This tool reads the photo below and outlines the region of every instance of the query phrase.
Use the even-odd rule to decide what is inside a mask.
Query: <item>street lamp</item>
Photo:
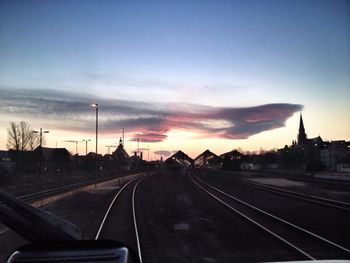
[[[38,134],[39,132],[40,136],[39,134],[40,138],[40,147],[42,147],[42,139],[43,133],[49,133],[49,131],[45,130],[47,131],[42,131],[42,128],[40,128],[40,131],[31,131],[34,133]]]
[[[94,107],[96,110],[96,145],[95,143],[96,148],[95,153],[96,151],[96,156],[97,158],[98,150],[98,104],[96,103],[92,103],[90,106]]]
[[[98,153],[98,105],[97,103],[93,103],[91,104],[90,105],[90,106],[95,108],[96,110],[96,142],[95,146],[96,160],[96,173],[95,182],[95,186],[96,188],[96,184],[98,173],[99,168],[98,165],[98,155],[97,157]]]
[[[75,162],[75,166],[77,170],[78,166],[78,143],[82,142],[81,141],[75,140],[69,140],[64,142],[68,142],[75,143],[76,147]]]
[[[149,158],[149,145],[147,146],[148,154],[148,163],[150,161]]]
[[[136,158],[137,156],[136,161],[136,165],[137,169],[139,169],[140,163],[139,165],[140,161],[140,155],[139,146],[139,142],[142,140],[138,138],[136,139],[137,143],[137,154]]]
[[[63,142],[69,142],[77,144],[75,145],[76,147],[76,154],[75,154],[77,157],[78,153],[78,143],[80,143],[80,141],[76,140],[68,140]]]
[[[87,145],[90,140],[91,142],[91,139],[84,139],[81,141],[85,142],[86,146],[86,157],[87,155]]]
[[[137,140],[136,138],[137,142],[137,149],[138,155],[140,155],[139,146],[139,142],[142,140],[138,138]]]
[[[42,159],[43,155],[42,146],[42,139],[43,133],[49,133],[49,131],[48,130],[44,131],[40,127],[40,131],[33,131],[31,132],[38,134],[39,132],[40,140],[40,151],[41,151],[40,155],[39,170],[39,177],[41,180],[42,174]]]
[[[108,151],[108,154],[110,154],[110,148],[113,147],[119,147],[115,145],[108,145],[104,147],[107,147]]]

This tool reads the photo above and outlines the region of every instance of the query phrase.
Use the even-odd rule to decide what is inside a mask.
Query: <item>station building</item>
[[[194,166],[197,168],[204,168],[221,169],[222,165],[222,160],[220,157],[209,150],[208,149],[206,150],[195,158],[194,161]]]

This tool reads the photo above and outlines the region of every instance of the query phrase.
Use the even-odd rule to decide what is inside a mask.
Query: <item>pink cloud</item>
[[[228,107],[212,107],[203,105],[181,104],[156,104],[98,98],[99,108],[99,128],[100,134],[114,134],[122,128],[127,132],[133,134],[133,140],[140,139],[145,142],[161,142],[167,138],[167,132],[173,129],[181,129],[195,132],[202,136],[207,136],[231,139],[245,139],[255,134],[285,126],[286,120],[301,109],[301,105],[288,103],[268,104],[251,107],[232,108]],[[88,104],[97,99],[85,94],[79,94],[46,90],[30,90],[0,89],[0,99],[2,103],[0,113],[9,116],[19,116],[23,118],[40,118],[43,122],[47,121],[46,128],[58,129],[70,131],[92,133],[94,132],[94,112]]]

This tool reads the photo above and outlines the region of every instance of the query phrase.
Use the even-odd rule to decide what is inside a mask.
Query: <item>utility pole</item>
[[[137,159],[136,157],[137,166],[136,164],[137,168],[138,169],[139,169],[140,163],[140,155],[139,146],[139,142],[142,141],[138,138],[136,139],[137,141],[137,157],[136,155]]]
[[[31,131],[34,133],[39,133],[40,143],[40,152],[41,150],[40,154],[39,169],[39,177],[41,180],[42,174],[42,162],[43,156],[42,143],[42,139],[43,133],[49,133],[49,131],[43,131],[41,127],[40,130],[41,131]]]
[[[110,154],[110,148],[113,147],[117,147],[119,146],[111,145],[109,145],[104,147],[107,147],[108,150],[108,154]]]
[[[82,142],[81,141],[75,140],[69,140],[64,142],[70,142],[75,143],[76,147],[75,162],[76,170],[78,167],[78,143]]]
[[[95,182],[95,186],[96,188],[97,179],[99,170],[98,163],[98,104],[96,103],[92,103],[90,106],[94,107],[96,111],[96,142],[95,147],[96,147],[95,151],[96,155],[96,173]]]
[[[49,131],[45,130],[47,131],[43,131],[41,127],[40,130],[41,131],[33,131],[33,133],[37,133],[38,134],[39,132],[40,143],[40,147],[42,147],[42,141],[43,133],[49,133]]]
[[[142,139],[137,139],[137,149],[138,155],[140,155],[139,144],[139,143],[141,140]]]
[[[81,141],[85,142],[86,145],[85,144],[86,148],[86,149],[85,153],[86,152],[85,156],[87,156],[87,151],[88,147],[87,146],[88,146],[88,142],[92,140],[90,139],[84,139]]]
[[[82,142],[81,141],[75,140],[68,140],[64,142],[68,142],[75,143],[76,148],[76,152],[75,155],[78,155],[78,143]]]
[[[149,145],[147,146],[148,154],[148,163],[150,161],[149,158]]]

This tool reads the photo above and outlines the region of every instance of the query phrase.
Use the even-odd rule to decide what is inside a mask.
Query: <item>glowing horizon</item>
[[[117,145],[121,134],[120,129],[125,128],[126,149],[129,154],[136,149],[136,138],[142,139],[142,147],[150,146],[150,157],[154,158],[153,151],[161,151],[165,154],[181,149],[193,158],[207,149],[219,154],[238,148],[251,151],[263,149],[281,148],[297,137],[299,111],[302,107],[306,131],[310,138],[320,135],[325,140],[350,140],[350,88],[350,47],[349,43],[350,21],[350,5],[349,1],[295,2],[255,1],[205,1],[167,2],[149,1],[145,2],[85,1],[29,1],[0,1],[0,149],[6,149],[6,131],[10,121],[27,121],[35,130],[41,127],[51,131],[46,137],[48,147],[63,146],[75,154],[75,146],[63,141],[89,139],[90,152],[95,149],[95,115],[91,103],[99,103],[99,153],[107,153],[106,145]],[[81,143],[78,151],[85,154],[85,145]]]

